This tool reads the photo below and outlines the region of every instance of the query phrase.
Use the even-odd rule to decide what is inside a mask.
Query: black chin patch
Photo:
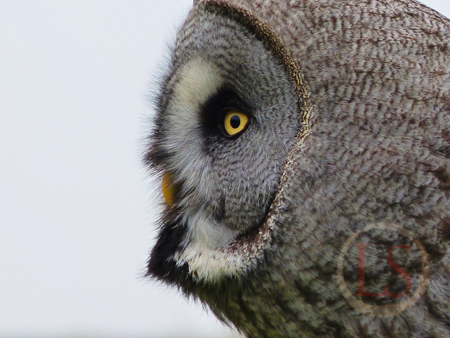
[[[187,230],[186,226],[181,223],[177,210],[168,210],[164,215],[162,221],[163,225],[160,229],[156,245],[153,248],[148,261],[146,277],[152,277],[170,284],[178,284],[188,278],[189,274],[189,268],[187,264],[181,267],[176,265],[176,263],[173,257],[176,252],[180,250],[181,243],[185,237]]]

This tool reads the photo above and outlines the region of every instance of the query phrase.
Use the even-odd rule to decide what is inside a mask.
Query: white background
[[[0,337],[68,337],[77,335],[103,337],[223,337],[232,335],[231,331],[201,309],[200,305],[187,301],[176,292],[142,278],[148,253],[155,237],[154,223],[158,207],[152,201],[152,193],[155,189],[147,178],[141,159],[153,109],[148,97],[162,66],[167,51],[166,44],[173,41],[174,34],[191,5],[192,0],[136,1],[101,1],[97,0],[45,1],[0,0]],[[424,1],[445,15],[450,16],[450,1]]]

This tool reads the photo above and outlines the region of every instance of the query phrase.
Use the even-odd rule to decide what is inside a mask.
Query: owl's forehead
[[[284,80],[284,64],[270,50],[264,41],[258,38],[250,30],[245,27],[233,17],[222,11],[212,11],[200,8],[193,11],[178,34],[174,49],[174,55],[167,79],[167,89],[173,88],[187,75],[198,74],[197,78],[212,72],[228,85],[238,91],[244,96],[250,96],[255,93],[255,87],[248,84],[263,84],[269,80],[266,74],[269,64],[274,70],[270,77],[273,82],[272,74],[280,72],[279,80]]]
[[[187,57],[195,55],[197,56],[201,53],[210,53],[214,51],[220,51],[221,55],[225,56],[231,52],[238,56],[244,55],[248,45],[253,43],[254,36],[232,16],[223,11],[217,10],[207,10],[209,8],[201,7],[193,10],[178,33],[176,42],[175,51],[179,56]],[[239,51],[233,49],[239,46]],[[234,50],[228,51],[229,47]]]

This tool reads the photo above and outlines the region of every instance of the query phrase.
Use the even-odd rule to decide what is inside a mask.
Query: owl
[[[198,0],[179,31],[156,101],[157,112],[145,157],[146,166],[162,180],[161,198],[164,208],[159,221],[159,233],[148,262],[148,276],[204,303],[221,320],[250,337],[450,337],[450,21],[440,14],[413,0]]]

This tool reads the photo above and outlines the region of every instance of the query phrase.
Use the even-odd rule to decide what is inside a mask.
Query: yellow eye
[[[224,128],[226,132],[229,136],[236,136],[243,132],[246,128],[248,124],[249,120],[247,115],[243,113],[234,110],[230,110],[225,114],[224,123]]]

